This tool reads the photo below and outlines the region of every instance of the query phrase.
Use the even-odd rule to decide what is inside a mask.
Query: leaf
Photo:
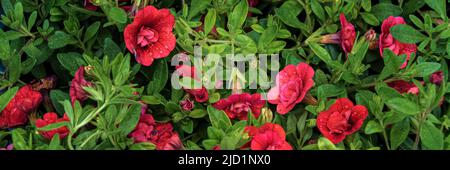
[[[52,138],[48,147],[49,150],[60,150],[60,138],[58,133],[55,133],[55,134]]]
[[[0,44],[3,44],[1,45],[0,46],[0,60],[6,60],[12,56],[10,56],[11,50],[10,45],[8,40],[4,39],[5,38],[0,38]]]
[[[23,9],[22,3],[21,2],[17,2],[14,7],[14,17],[16,21],[22,22],[24,18]]]
[[[65,46],[70,44],[74,44],[76,43],[76,39],[72,36],[64,32],[60,31],[56,31],[54,35],[50,36],[48,39],[48,47],[51,49],[56,49],[61,48]]]
[[[148,104],[152,105],[156,105],[161,104],[161,102],[157,97],[153,96],[142,96],[141,100],[145,103]]]
[[[383,54],[383,58],[385,66],[378,77],[378,80],[383,80],[399,70],[400,66],[402,65],[406,58],[406,55],[404,55],[396,56],[390,49],[386,48],[385,47]]]
[[[242,27],[242,26],[245,22],[247,16],[248,10],[248,4],[247,0],[240,0],[240,1],[235,7],[228,17],[228,21],[227,26],[229,31],[231,32],[235,32]]]
[[[324,8],[323,10],[321,3],[320,5],[319,1],[315,0],[311,0],[310,2],[311,4],[311,8],[313,12],[321,21],[325,21],[325,15]]]
[[[187,19],[190,20],[199,13],[203,10],[207,8],[211,3],[212,0],[192,0],[190,4],[189,10],[189,14]]]
[[[383,131],[383,127],[376,121],[372,120],[368,122],[364,130],[365,134],[371,135],[369,134],[379,133]]]
[[[207,110],[209,117],[210,120],[213,127],[224,130],[225,131],[226,129],[232,125],[230,120],[227,115],[223,111],[215,109],[215,108],[210,105],[208,105]]]
[[[391,131],[390,130],[390,135],[391,149],[394,150],[398,148],[406,139],[408,135],[410,130],[410,126],[409,119],[403,119],[403,121],[401,121],[393,125]]]
[[[332,60],[330,55],[325,48],[321,47],[319,44],[315,43],[309,43],[309,46],[311,49],[316,55],[318,57],[323,61],[328,64],[329,62],[330,64]]]
[[[266,28],[264,32],[261,35],[258,41],[258,49],[260,50],[264,50],[268,47],[269,43],[271,43],[275,38],[278,30],[277,30],[278,28],[274,26],[269,26],[271,27]]]
[[[69,71],[71,75],[75,75],[76,71],[78,70],[80,66],[82,66],[86,65],[86,63],[83,58],[81,54],[74,52],[69,52],[65,53],[58,53],[57,56],[58,61],[60,62],[63,67]]]
[[[294,1],[287,1],[281,5],[280,8],[276,9],[275,12],[277,17],[281,19],[281,21],[287,25],[292,27],[301,29],[301,30],[309,32],[308,27],[307,25],[299,21],[299,20],[297,17],[303,9],[303,7],[298,3]]]
[[[373,6],[371,12],[373,14],[377,17],[379,21],[383,21],[384,20],[390,16],[399,16],[402,12],[402,8],[399,7],[390,3],[380,3],[378,4]]]
[[[156,145],[150,142],[139,142],[141,143],[136,143],[130,146],[129,149],[132,150],[154,150],[156,149]]]
[[[319,150],[337,150],[336,146],[329,140],[328,139],[324,137],[320,137],[318,141],[318,146]]]
[[[421,62],[415,66],[414,70],[420,77],[424,77],[428,76],[437,71],[440,69],[441,65],[440,63],[432,62]]]
[[[37,15],[37,11],[33,11],[29,17],[28,20],[27,26],[29,31],[32,29],[36,21]]]
[[[342,95],[346,94],[346,89],[342,86],[330,84],[322,84],[324,85],[320,85],[317,89],[317,94],[318,98],[323,99],[330,97],[333,97]]]
[[[162,90],[167,82],[169,73],[168,72],[168,67],[166,62],[164,61],[166,60],[159,60],[155,61],[153,77],[148,86],[147,91],[149,94],[153,94],[158,93]]]
[[[367,23],[374,26],[378,26],[380,23],[376,16],[373,15],[373,14],[365,12],[363,12],[362,14],[361,12],[362,19]]]
[[[122,50],[112,39],[108,37],[109,38],[105,38],[104,43],[103,50],[105,55],[111,58],[111,59],[117,56]]]
[[[8,79],[10,83],[13,83],[19,80],[21,73],[22,69],[21,65],[21,57],[16,55],[13,55],[11,59],[10,57],[8,64],[7,63],[7,68],[15,68],[13,69],[9,69],[8,72]]]
[[[12,99],[13,99],[17,92],[19,88],[18,87],[14,87],[10,89],[4,93],[0,95],[0,112],[3,111],[3,110]]]
[[[69,94],[66,93],[58,89],[55,89],[50,91],[50,98],[53,105],[57,112],[57,113],[61,114],[65,113],[64,111],[64,107],[62,103],[63,101],[67,100],[71,99],[70,98]]]
[[[415,116],[416,115],[420,112],[420,108],[416,104],[409,100],[404,98],[393,98],[386,101],[386,105],[393,110],[394,110],[400,113],[407,115]]]
[[[100,22],[98,21],[96,22],[95,22],[89,26],[86,30],[85,34],[84,35],[84,42],[88,41],[89,40],[96,35],[98,30],[100,26]]]
[[[127,17],[128,19],[127,13],[121,8],[116,7],[112,7],[108,13],[108,15],[112,20],[123,24],[127,22]]]
[[[447,20],[446,1],[444,0],[425,0],[425,3],[433,9],[440,15],[442,19]]]
[[[202,118],[207,115],[207,111],[206,111],[203,109],[196,109],[192,111],[188,114],[189,117],[194,118]]]
[[[191,134],[193,131],[193,121],[190,119],[183,119],[185,120],[181,121],[181,127],[184,132]]]
[[[64,126],[68,126],[70,124],[66,121],[61,121],[63,122],[58,122],[50,124],[40,128],[37,128],[38,131],[50,131]]]
[[[400,25],[396,25],[390,28],[390,32],[395,39],[401,42],[411,44],[417,43],[424,40],[427,37],[421,33],[410,26],[405,24],[398,24]]]
[[[13,130],[12,129],[11,133],[13,144],[15,150],[30,150],[29,146],[28,146],[26,141],[23,136],[23,134],[26,134],[26,131],[20,128],[17,128]]]
[[[297,121],[297,119],[295,115],[295,114],[289,114],[288,116],[286,126],[287,124],[286,134],[288,134],[286,135],[291,134],[296,132]]]
[[[420,130],[420,138],[422,142],[422,144],[428,148],[428,149],[437,150],[441,150],[443,149],[444,141],[444,136],[441,130],[440,130],[436,127],[429,121],[425,121],[422,125],[421,129]]]
[[[206,35],[209,34],[215,25],[216,21],[216,10],[214,9],[210,9],[206,15],[204,21],[204,32]]]

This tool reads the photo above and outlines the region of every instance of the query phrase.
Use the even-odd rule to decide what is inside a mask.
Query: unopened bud
[[[261,122],[262,120],[261,124],[262,123],[272,122],[273,117],[273,113],[269,108],[265,107],[263,109],[262,107],[261,115],[262,117]]]

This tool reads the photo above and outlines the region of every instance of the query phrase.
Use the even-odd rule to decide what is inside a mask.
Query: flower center
[[[148,27],[141,27],[141,28],[138,34],[137,43],[139,46],[144,47],[150,44],[158,41],[159,37],[158,33],[154,30]]]
[[[247,112],[250,110],[249,104],[250,105],[248,102],[237,102],[239,103],[232,104],[230,108],[230,110],[231,110],[236,113]]]
[[[350,126],[349,119],[351,115],[351,111],[349,110],[347,110],[342,113],[338,112],[335,112],[330,115],[329,120],[327,124],[327,126],[333,134],[334,133],[339,134],[344,133],[348,128],[349,130]]]

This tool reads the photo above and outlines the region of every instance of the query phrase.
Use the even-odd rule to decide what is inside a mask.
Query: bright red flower
[[[57,114],[53,112],[48,112],[50,113],[46,113],[43,115],[43,119],[40,119],[36,120],[36,127],[41,128],[46,126],[52,124],[65,121],[70,121],[66,114],[64,114],[63,118],[58,118]],[[68,130],[67,126],[62,126],[64,127],[59,127],[59,128],[48,131],[39,131],[40,134],[47,139],[51,140],[55,134],[59,134],[59,138],[62,139],[66,137],[69,133],[69,128]]]
[[[314,83],[313,79],[314,71],[312,67],[305,63],[300,63],[296,66],[292,65],[287,65],[283,70],[278,73],[276,81],[276,86],[271,89],[268,93],[268,101],[273,104],[277,104],[277,112],[281,114],[285,114],[292,110],[296,104],[301,102],[309,90],[313,87]]]
[[[419,93],[419,89],[418,88],[415,84],[411,82],[407,82],[403,80],[398,80],[391,82],[387,83],[387,85],[396,90],[401,94],[408,93],[414,94],[418,94]]]
[[[247,93],[243,93],[241,94],[233,94],[228,97],[228,98],[220,100],[213,105],[216,109],[223,110],[227,114],[230,119],[234,119],[237,118],[241,120],[247,120],[248,116],[248,112],[251,111],[253,115],[257,118],[258,118],[261,113],[261,108],[265,106],[265,102],[266,101],[262,100],[260,93],[251,94],[253,95]]]
[[[336,100],[336,101],[328,110],[320,112],[317,118],[317,126],[321,133],[328,139],[335,144],[336,144],[344,140],[346,136],[352,134],[358,130],[362,125],[367,116],[368,116],[368,112],[365,106],[359,105],[354,106],[350,100],[346,98],[341,98]]]
[[[173,150],[182,149],[183,146],[179,138],[177,133],[173,131],[173,126],[169,123],[156,123],[152,115],[148,114],[142,114],[140,118],[139,122],[133,132],[130,133],[129,136],[134,139],[134,143],[146,142],[150,142],[156,145],[157,150]]]
[[[161,9],[159,10],[154,7],[150,5],[137,12],[135,17],[133,23],[127,25],[124,31],[125,43],[127,48],[131,53],[135,54],[137,62],[145,66],[150,66],[153,62],[154,59],[166,58],[175,47],[176,43],[176,39],[172,32],[175,23],[175,19],[168,9]]]
[[[26,124],[28,120],[28,114],[37,108],[42,101],[42,97],[41,93],[33,90],[31,85],[27,85],[20,88],[16,94],[7,105],[0,114],[0,128],[9,128],[14,127],[20,125]]]
[[[444,77],[443,72],[444,71],[438,71],[434,73],[430,76],[430,82],[439,86],[439,84],[440,86],[442,82]]]
[[[417,51],[417,48],[415,44],[409,44],[403,43],[395,39],[390,33],[390,28],[396,25],[401,24],[406,24],[406,23],[402,17],[397,17],[391,16],[389,17],[383,21],[381,29],[382,33],[380,34],[379,43],[379,48],[381,56],[383,56],[383,51],[386,47],[393,51],[393,53],[397,55],[406,54],[407,56],[406,60],[405,61],[401,66],[400,68],[405,68],[409,59],[411,54]]]
[[[356,34],[354,26],[346,20],[345,16],[342,12],[340,15],[341,30],[340,33],[340,44],[342,48],[346,54],[348,53],[352,50],[356,36]]]
[[[286,135],[284,130],[280,125],[271,123],[267,123],[261,126],[262,127],[257,128],[253,126],[246,126],[245,130],[251,138],[250,145],[251,150],[291,150],[293,149],[291,145],[286,141],[285,142]]]
[[[88,87],[93,86],[93,83],[85,80],[84,73],[84,66],[82,66],[76,71],[75,76],[70,85],[70,91],[69,91],[71,99],[72,105],[77,100],[80,102],[82,102],[88,99],[88,95],[87,92],[84,91],[83,87]]]

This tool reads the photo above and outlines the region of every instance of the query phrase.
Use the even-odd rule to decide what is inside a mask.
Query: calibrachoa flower
[[[339,44],[346,54],[350,52],[352,50],[356,36],[356,34],[354,26],[346,20],[345,15],[341,13],[340,16],[341,29],[338,33],[325,35],[323,36],[322,37],[320,42],[322,43],[329,44]]]
[[[148,114],[141,114],[139,122],[133,132],[130,133],[129,136],[134,139],[134,143],[146,142],[150,142],[156,145],[156,150],[178,150],[184,148],[179,138],[177,133],[173,131],[173,126],[169,123],[156,123],[152,115]]]
[[[198,75],[196,68],[192,66],[184,65],[180,65],[176,67],[176,71],[173,73],[183,77],[190,77],[197,81],[201,81]],[[206,88],[202,86],[201,88],[193,89],[189,89],[183,88],[189,95],[195,99],[195,101],[200,102],[200,103],[205,102],[209,99],[209,95],[207,90]]]
[[[220,100],[213,105],[216,109],[223,110],[231,120],[237,118],[241,120],[247,120],[249,110],[257,119],[261,113],[261,108],[265,106],[265,101],[264,101],[259,93],[252,94],[252,95],[248,93],[244,93],[240,94],[233,94],[228,97],[228,98]]]
[[[415,44],[409,44],[403,43],[395,39],[390,33],[390,28],[396,25],[401,24],[406,24],[406,23],[402,17],[397,17],[391,16],[389,17],[383,21],[381,28],[382,33],[380,34],[379,43],[379,48],[381,56],[383,56],[383,51],[386,47],[393,51],[393,53],[397,55],[406,54],[407,57],[405,61],[401,66],[400,68],[405,68],[409,59],[411,54],[417,51],[417,48]]]
[[[387,83],[387,85],[396,90],[401,94],[408,93],[414,94],[418,94],[419,92],[419,90],[417,86],[412,82],[407,82],[403,80],[398,80],[391,82]]]
[[[434,73],[430,76],[430,82],[437,85],[441,85],[441,84],[443,80],[443,71],[438,71]]]
[[[273,104],[277,104],[277,112],[281,114],[285,114],[289,112],[296,104],[301,102],[309,90],[313,87],[314,83],[313,79],[314,71],[312,67],[305,63],[299,63],[297,66],[293,65],[288,65],[281,71],[280,71],[276,77],[276,86],[271,89],[268,93],[268,99],[269,103]]]
[[[336,101],[328,110],[320,112],[317,118],[317,126],[321,133],[328,139],[335,144],[336,144],[344,140],[346,136],[355,133],[362,125],[367,116],[368,116],[368,112],[365,106],[359,105],[354,106],[350,100],[346,98],[341,98],[336,100]]]
[[[33,90],[31,85],[27,85],[20,88],[16,94],[7,105],[0,114],[0,128],[9,128],[17,126],[26,124],[28,120],[28,114],[37,108],[42,101],[42,96],[40,92]]]
[[[180,104],[181,108],[185,111],[190,111],[192,110],[194,106],[194,102],[188,99],[187,99],[180,101]]]
[[[171,51],[175,48],[176,42],[175,36],[173,35],[172,30],[174,26],[175,19],[168,9],[161,9],[159,10],[152,6],[148,6],[138,12],[135,17],[133,23],[127,25],[124,31],[125,43],[127,48],[131,53],[135,54],[137,62],[145,66],[150,66],[153,62],[154,59],[158,59],[167,57]]]
[[[83,87],[86,87],[93,86],[93,83],[85,80],[84,75],[84,66],[82,66],[76,71],[75,76],[70,85],[70,96],[72,104],[76,101],[82,102],[88,99],[88,95],[86,91],[84,91]]]
[[[258,128],[253,126],[246,126],[245,130],[251,138],[250,145],[251,150],[291,150],[293,149],[291,145],[285,140],[286,136],[284,129],[279,125],[277,124],[269,123],[265,123],[265,124]]]
[[[57,114],[53,112],[49,112],[49,113],[44,114],[42,119],[40,119],[36,120],[36,127],[41,128],[51,124],[66,121],[70,121],[66,114],[64,114],[63,118],[58,118],[58,116]],[[51,140],[55,134],[59,134],[59,138],[62,139],[66,137],[69,133],[69,128],[68,130],[67,126],[63,126],[49,131],[39,131],[40,134],[47,139]]]

